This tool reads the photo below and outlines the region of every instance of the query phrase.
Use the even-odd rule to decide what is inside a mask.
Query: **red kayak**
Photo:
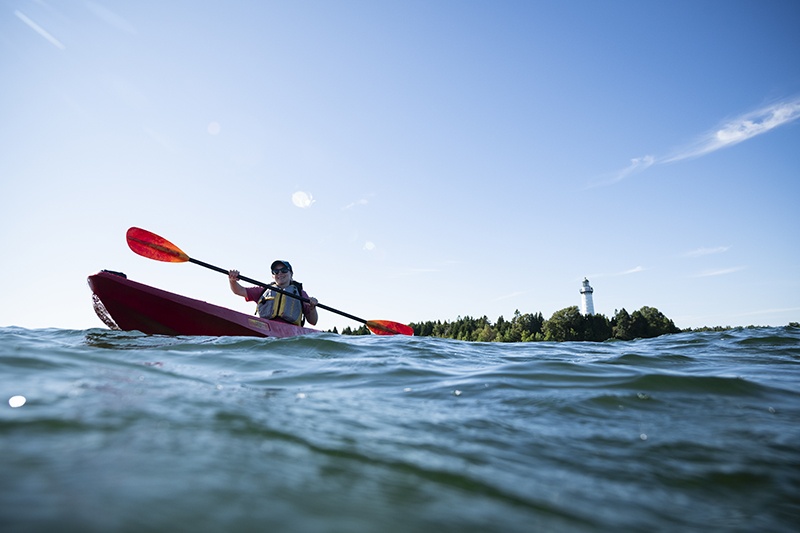
[[[95,311],[100,319],[110,328],[129,331],[137,330],[147,334],[216,336],[248,336],[284,338],[319,332],[318,330],[298,326],[278,320],[267,320],[152,287],[130,280],[123,274],[104,270],[88,277],[88,283],[92,291]]]

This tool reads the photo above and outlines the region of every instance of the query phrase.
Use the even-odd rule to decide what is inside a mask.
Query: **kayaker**
[[[303,325],[305,319],[310,325],[316,325],[318,318],[318,313],[316,307],[318,300],[309,296],[302,288],[302,284],[293,280],[293,272],[290,263],[284,260],[277,260],[270,264],[274,282],[270,285],[299,296],[308,301],[304,301],[271,289],[258,286],[252,287],[244,287],[238,282],[239,270],[229,270],[229,282],[232,292],[243,297],[248,301],[257,301],[257,312],[262,318],[273,319],[277,318],[298,325]]]

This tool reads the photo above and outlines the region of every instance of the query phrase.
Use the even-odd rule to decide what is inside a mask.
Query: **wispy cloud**
[[[18,10],[16,10],[15,15],[23,22],[37,33],[59,49],[64,50],[65,46],[52,35],[34,21]]]
[[[592,279],[613,277],[629,275],[637,273],[646,271],[647,269],[641,266],[637,266],[623,271],[611,273],[600,273],[590,274],[587,278],[591,280]],[[582,281],[582,278],[579,279]]]
[[[742,270],[746,267],[741,266],[735,267],[721,269],[709,270],[704,271],[695,275],[694,277],[711,277],[725,275],[737,272]]]
[[[707,248],[699,248],[685,253],[684,256],[687,257],[698,257],[716,254],[723,253],[729,250],[731,246],[717,246],[719,247]]]
[[[586,188],[593,188],[612,185],[617,183],[629,177],[634,174],[640,173],[651,166],[656,163],[655,157],[650,155],[646,155],[641,157],[631,159],[629,166],[619,171],[607,174],[601,177],[591,184]]]
[[[770,131],[780,126],[791,123],[800,118],[800,96],[780,102],[774,103],[744,114],[699,137],[696,141],[685,147],[674,151],[671,156],[659,157],[648,155],[631,159],[631,163],[625,168],[612,174],[608,177],[593,184],[589,187],[607,186],[615,184],[654,165],[672,163],[703,156],[721,149],[734,145]]]
[[[113,27],[119,30],[132,35],[136,35],[136,28],[125,19],[110,9],[95,2],[87,1],[86,5],[96,16]]]
[[[526,294],[526,292],[522,291],[518,291],[508,294],[499,296],[494,299],[494,301],[498,301],[505,300],[520,296]]]
[[[342,210],[348,210],[354,207],[359,206],[367,205],[369,202],[366,198],[362,198],[343,207]]]
[[[720,149],[734,145],[770,131],[778,127],[792,122],[800,118],[800,97],[793,100],[770,105],[745,114],[726,123],[719,128],[704,135],[691,145],[664,159],[660,162],[669,163],[702,156]]]
[[[655,157],[650,155],[646,155],[641,157],[631,159],[631,162],[629,166],[614,174],[611,179],[604,184],[608,185],[612,184],[623,180],[634,174],[641,172],[653,165],[656,161]]]
[[[636,273],[643,272],[645,269],[641,266],[637,266],[633,268],[619,273],[616,275],[628,275]]]

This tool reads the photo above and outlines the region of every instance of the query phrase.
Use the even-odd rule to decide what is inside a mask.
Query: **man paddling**
[[[249,301],[257,302],[257,309],[260,317],[268,319],[280,319],[298,325],[303,325],[305,319],[311,325],[317,325],[318,315],[316,307],[318,303],[317,299],[310,297],[302,288],[302,284],[293,280],[293,272],[290,263],[284,260],[277,260],[272,263],[271,268],[274,282],[267,288],[258,286],[252,287],[244,287],[238,282],[239,276],[239,270],[230,270],[228,274],[230,287],[233,292]],[[280,292],[269,287],[277,287]]]

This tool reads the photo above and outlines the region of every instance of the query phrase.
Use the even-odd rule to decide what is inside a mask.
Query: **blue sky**
[[[268,282],[271,260],[287,258],[310,294],[330,306],[364,318],[414,322],[470,316],[512,317],[514,311],[551,313],[580,302],[581,280],[590,278],[596,312],[612,317],[616,310],[655,306],[682,327],[726,325],[781,325],[800,320],[800,208],[800,30],[800,3],[793,1],[400,1],[175,1],[161,2],[4,0],[0,5],[0,144],[0,237],[2,245],[0,325],[83,329],[103,326],[93,313],[86,276],[103,268],[122,271],[137,281],[246,312],[254,309],[228,290],[226,277],[196,265],[159,263],[134,255],[125,244],[125,230],[136,225],[168,238],[194,258]],[[321,312],[319,328],[359,325],[336,314]]]

